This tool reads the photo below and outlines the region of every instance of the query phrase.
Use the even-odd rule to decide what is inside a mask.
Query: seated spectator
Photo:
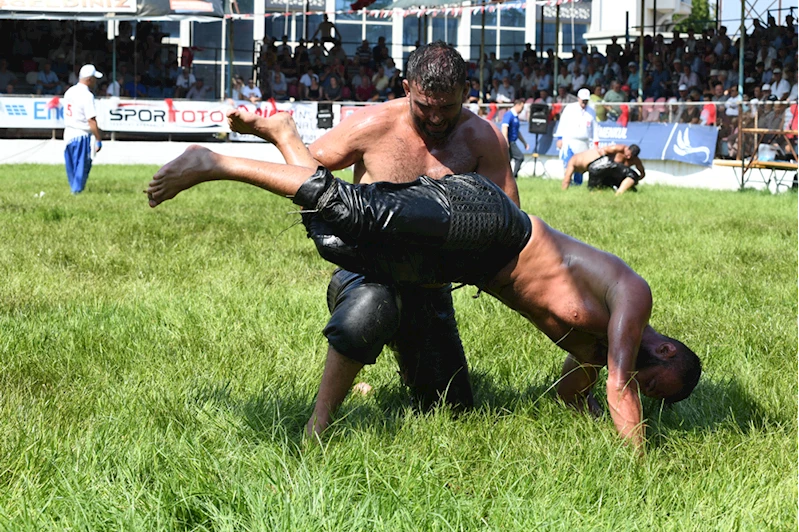
[[[575,93],[585,86],[586,82],[586,77],[582,72],[581,67],[576,63],[573,68],[571,90]]]
[[[337,76],[331,76],[328,85],[322,89],[322,99],[326,101],[341,101],[343,98],[343,93],[341,83],[340,85]]]
[[[116,80],[108,84],[108,86],[104,94],[109,97],[120,97],[126,95],[124,88],[124,76],[118,72]]]
[[[611,105],[604,105],[607,115],[607,119],[613,121],[617,121],[621,113],[621,107],[617,104],[628,101],[626,97],[621,90],[621,86],[618,80],[613,80],[611,83],[611,88],[604,94],[604,102]]]
[[[47,94],[48,95],[57,95],[62,93],[62,85],[56,73],[51,70],[51,62],[45,62],[43,66],[43,70],[39,71],[35,88],[37,95]]]
[[[141,75],[137,73],[134,77],[133,81],[126,84],[124,88],[128,95],[133,98],[143,98],[147,96],[147,89],[145,85],[141,82]]]
[[[205,86],[203,78],[197,78],[196,82],[192,87],[187,94],[186,98],[193,100],[205,100],[209,99],[209,87]]]
[[[230,98],[231,98],[235,101],[243,100],[241,92],[244,87],[244,82],[242,76],[235,76],[232,82]]]
[[[288,85],[286,77],[278,68],[274,73],[273,80],[271,86],[272,92],[272,96],[275,100],[284,101],[288,98]]]
[[[515,93],[515,88],[511,85],[508,77],[507,76],[502,79],[502,85],[498,87],[498,91],[496,97],[496,103],[511,103],[516,100]]]
[[[309,66],[304,74],[300,78],[299,82],[299,86],[300,92],[299,91],[300,98],[304,99],[308,98],[308,90],[311,86],[314,81],[319,85],[319,76],[314,73],[313,69]],[[319,99],[318,95],[316,99]]]
[[[322,90],[320,85],[316,77],[311,78],[311,86],[306,89],[305,95],[305,99],[312,101],[320,101],[322,98]]]
[[[588,67],[588,71],[585,82],[585,85],[592,87],[599,86],[603,84],[603,77],[600,71],[597,70],[596,66],[591,62]]]
[[[606,120],[607,116],[607,112],[604,105],[602,105],[604,94],[604,89],[599,85],[594,86],[590,97],[589,104],[595,110],[598,123]]]
[[[548,105],[553,103],[553,98],[549,95],[549,91],[545,88],[538,89],[539,97],[535,99],[535,103],[543,103]]]
[[[693,71],[690,63],[686,61],[683,65],[683,73],[680,77],[678,81],[679,85],[684,85],[691,89],[699,87],[700,83],[697,73]]]
[[[250,78],[247,82],[247,85],[243,87],[240,92],[242,100],[247,100],[253,103],[257,103],[262,101],[262,95],[261,91],[255,84],[254,79]]]
[[[405,92],[402,81],[404,80],[399,69],[395,69],[394,75],[391,77],[389,85],[390,85],[390,89],[393,94],[395,98],[400,98],[405,96]]]
[[[556,103],[559,103],[564,105],[570,103],[577,102],[578,98],[573,94],[569,93],[570,85],[565,84],[558,87],[558,94],[555,99]]]
[[[7,88],[10,86],[14,86],[18,81],[16,75],[8,69],[8,64],[6,59],[0,59],[0,91],[3,91],[7,93]]]
[[[782,77],[782,70],[779,68],[774,68],[772,72],[771,93],[777,97],[777,99],[781,100],[785,99],[785,96],[791,92],[791,83]]]
[[[281,72],[287,83],[290,81],[296,81],[297,76],[296,64],[289,50],[285,48],[282,54],[279,58],[278,64]]]
[[[387,77],[392,78],[397,71],[395,64],[392,58],[388,57],[384,63],[385,73]]]
[[[361,80],[361,84],[355,89],[356,100],[362,102],[371,101],[377,97],[377,93],[368,76],[362,76]]]
[[[380,97],[385,97],[387,91],[389,87],[389,79],[387,75],[386,77],[384,66],[379,66],[371,81]]]
[[[471,86],[468,95],[468,103],[479,103],[482,99],[482,94],[480,90],[479,84],[479,80],[475,79],[471,79]]]
[[[640,85],[639,82],[638,64],[632,61],[628,63],[628,71],[629,73],[623,86],[627,86],[632,93],[637,93]]]
[[[184,67],[180,75],[175,82],[175,98],[185,98],[190,88],[194,86],[196,80],[195,76],[191,73],[189,68]],[[129,94],[131,94],[129,90]]]

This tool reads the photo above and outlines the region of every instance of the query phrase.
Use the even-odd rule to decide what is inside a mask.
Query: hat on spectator
[[[767,99],[769,101],[778,101],[779,99],[777,96],[772,94],[773,95],[769,95]]]
[[[579,100],[581,100],[585,101],[590,100],[590,92],[587,88],[583,88],[578,91],[577,96]]]
[[[633,62],[635,61],[631,61],[628,63],[628,67],[631,66],[637,66],[637,63]]]
[[[627,85],[623,85],[621,88],[622,91],[630,91],[630,87]]]
[[[678,88],[678,91],[687,91],[688,89],[687,85],[685,84],[680,84]]]
[[[715,76],[719,75],[719,70],[717,69],[711,69],[710,72],[710,76]]]
[[[771,86],[767,83],[763,85],[761,89],[763,91],[769,91],[771,90]]]
[[[754,83],[755,81],[755,79],[751,77],[747,77],[744,81],[746,82],[744,83]]]
[[[678,57],[673,60],[673,63],[682,63],[681,59]]]
[[[773,75],[774,74],[778,74],[781,73],[781,69],[780,68],[776,68],[772,70]]]
[[[79,72],[79,78],[82,79],[93,77],[98,78],[102,78],[103,74],[97,71],[94,65],[90,64],[87,64],[82,66]]]

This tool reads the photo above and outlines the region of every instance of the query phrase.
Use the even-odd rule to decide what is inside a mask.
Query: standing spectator
[[[509,147],[509,154],[513,164],[513,177],[517,178],[519,171],[524,160],[524,155],[518,146],[517,141],[521,140],[525,147],[525,150],[529,148],[525,138],[519,135],[519,131],[520,125],[519,116],[524,106],[524,99],[520,99],[515,100],[512,108],[504,114],[501,125],[501,131],[507,142]]]
[[[369,45],[368,40],[364,39],[361,44],[357,49],[355,54],[359,65],[369,69],[372,59],[372,51]]]
[[[572,156],[587,150],[592,146],[598,147],[598,131],[595,111],[587,104],[590,99],[590,90],[583,88],[577,94],[578,101],[565,106],[558,123],[554,137],[560,139],[560,157],[565,169]],[[572,178],[572,182],[576,185],[582,185],[582,174],[575,173]]]
[[[277,48],[276,52],[279,57],[288,52],[290,56],[292,52],[291,46],[288,43],[288,36],[283,34],[282,38],[282,42]]]
[[[312,39],[316,38],[318,34],[322,43],[341,41],[341,35],[334,23],[330,22],[327,14],[323,14],[323,19],[312,36]],[[335,37],[332,35],[335,30]]]
[[[385,43],[385,37],[380,36],[375,47],[374,47],[372,51],[373,59],[373,64],[375,68],[383,64],[384,59],[388,57],[388,49]]]
[[[16,84],[18,80],[14,73],[8,70],[7,66],[8,66],[6,59],[0,59],[0,91],[7,93],[7,88],[9,85],[12,86]]]
[[[175,82],[175,98],[185,98],[190,88],[194,86],[196,80],[195,76],[191,73],[189,68],[184,67],[180,75]]]
[[[209,99],[208,97],[209,87],[205,86],[203,78],[197,78],[196,82],[189,91],[187,95],[187,99],[196,100],[205,100]]]
[[[101,135],[96,119],[94,96],[92,90],[96,84],[96,80],[102,76],[91,63],[82,67],[79,72],[79,82],[65,92],[63,104],[65,127],[64,132],[65,150],[64,154],[66,171],[72,194],[78,194],[84,190],[92,164],[93,153],[99,152],[102,148]],[[92,148],[92,134],[96,140],[95,149]]]
[[[255,84],[255,79],[249,78],[246,86],[242,87],[241,92],[241,98],[255,104],[262,100],[262,95],[261,91]]]
[[[44,63],[43,68],[38,74],[36,89],[36,94],[39,95],[45,94],[50,95],[56,95],[62,93],[62,87],[59,79],[55,72],[51,71],[51,64],[49,61]]]
[[[622,52],[622,47],[617,42],[618,38],[614,35],[611,39],[611,44],[607,46],[606,53],[608,60],[618,61],[621,56]]]

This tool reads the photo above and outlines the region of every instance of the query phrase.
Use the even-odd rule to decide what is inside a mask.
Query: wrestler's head
[[[638,354],[636,366],[636,379],[643,394],[656,399],[661,399],[668,403],[676,403],[688,397],[698,383],[701,373],[701,362],[695,353],[680,341],[662,335],[662,341],[651,345],[642,345]]]
[[[434,139],[443,139],[450,135],[457,125],[461,115],[462,107],[468,96],[468,87],[466,83],[466,66],[461,56],[454,47],[439,41],[418,48],[409,56],[403,88],[409,101],[410,112],[414,125],[421,135]]]
[[[637,157],[640,152],[640,148],[637,144],[633,144],[628,146],[627,146],[624,151],[625,157],[627,160],[634,158],[632,157]]]

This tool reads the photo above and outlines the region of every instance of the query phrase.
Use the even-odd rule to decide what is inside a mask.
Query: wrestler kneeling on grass
[[[436,180],[424,176],[408,184],[377,183],[357,186],[335,178],[323,168],[315,167],[313,159],[298,137],[292,119],[285,113],[269,120],[269,136],[286,158],[302,166],[276,164],[223,156],[195,146],[157,171],[147,191],[151,208],[206,180],[238,180],[293,199],[306,212],[302,219],[321,256],[347,269],[397,283],[427,283],[460,282],[476,285],[523,315],[567,353],[557,391],[566,403],[598,414],[602,410],[591,393],[601,367],[608,365],[607,394],[611,417],[620,435],[636,445],[642,445],[646,434],[638,392],[671,403],[687,398],[698,382],[702,368],[698,357],[682,343],[659,333],[648,324],[653,302],[648,284],[620,259],[552,229],[538,218],[523,213],[496,185],[476,174],[453,175]],[[324,376],[318,398],[345,394],[351,383]],[[229,116],[234,131],[245,117],[236,111]]]

